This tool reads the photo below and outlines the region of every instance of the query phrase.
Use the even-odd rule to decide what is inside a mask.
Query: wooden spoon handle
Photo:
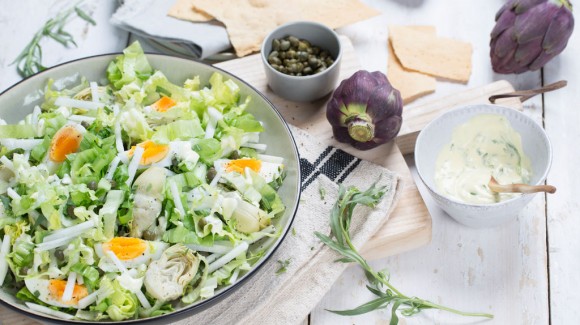
[[[508,93],[500,94],[489,97],[489,101],[494,104],[497,99],[515,97],[519,97],[522,103],[538,94],[548,92],[562,88],[567,85],[567,81],[562,80],[557,82],[547,85],[537,89],[516,91]]]
[[[495,192],[506,193],[529,193],[546,192],[552,194],[556,192],[556,187],[549,185],[539,185],[535,186],[526,184],[512,184],[502,185],[498,183],[492,175],[488,185],[491,190]]]

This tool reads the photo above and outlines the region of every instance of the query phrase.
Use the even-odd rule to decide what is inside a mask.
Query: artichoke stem
[[[374,125],[366,121],[362,120],[353,120],[348,125],[348,132],[351,138],[359,142],[367,142],[373,139],[374,135]]]

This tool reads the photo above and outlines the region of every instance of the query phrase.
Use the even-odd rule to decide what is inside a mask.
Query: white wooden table
[[[382,11],[384,15],[338,30],[340,34],[350,36],[364,69],[386,71],[388,24],[431,24],[437,26],[437,34],[472,42],[474,47],[472,75],[468,85],[438,82],[436,93],[415,102],[421,102],[501,79],[507,79],[518,89],[528,89],[562,79],[570,81],[566,89],[527,101],[525,112],[544,125],[551,139],[554,151],[554,159],[548,182],[558,187],[558,193],[547,197],[539,194],[514,222],[495,229],[475,230],[458,225],[436,206],[426,192],[421,188],[433,217],[433,239],[431,244],[420,249],[372,263],[375,268],[388,268],[393,283],[403,292],[460,309],[494,313],[495,319],[483,323],[495,324],[577,324],[580,319],[580,271],[580,221],[575,189],[580,188],[580,155],[577,146],[580,139],[579,77],[580,37],[574,32],[566,51],[540,71],[508,76],[493,73],[489,57],[489,34],[493,26],[495,12],[503,4],[502,0],[473,1],[453,0],[364,0],[370,5]],[[0,0],[0,92],[20,80],[14,66],[10,64],[36,31],[66,1]],[[128,43],[132,36],[111,26],[108,21],[116,5],[114,0],[100,1],[89,1],[98,26],[89,26],[81,20],[73,21],[68,29],[76,37],[78,48],[65,49],[53,42],[44,44],[44,63],[48,66],[86,56],[121,51]],[[364,287],[365,279],[359,268],[353,267],[346,271],[309,317],[310,324],[389,324],[389,311],[379,311],[356,317],[341,317],[324,310],[353,308],[373,297]],[[427,311],[417,316],[402,319],[400,324],[473,324],[483,320],[459,317],[438,311]]]

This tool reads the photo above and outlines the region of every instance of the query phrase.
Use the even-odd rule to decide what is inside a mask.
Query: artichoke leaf
[[[153,297],[162,301],[168,301],[176,299],[182,296],[186,286],[191,282],[198,270],[200,262],[200,257],[191,250],[182,244],[176,244],[167,249],[162,255],[160,259],[151,263],[148,268],[145,275],[145,286],[148,293]]]
[[[151,227],[155,222],[160,214],[162,209],[163,191],[166,180],[166,174],[164,168],[152,166],[139,176],[134,183],[135,192],[133,209],[132,213],[133,217],[130,235],[133,237],[142,237],[144,231]]]

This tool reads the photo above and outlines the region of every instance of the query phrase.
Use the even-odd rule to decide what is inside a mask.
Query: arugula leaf
[[[361,191],[355,187],[345,187],[341,184],[339,190],[339,197],[331,212],[330,220],[331,232],[330,236],[315,232],[316,236],[326,245],[337,252],[343,257],[336,262],[349,263],[357,263],[362,267],[371,285],[366,288],[379,297],[351,310],[328,310],[334,313],[346,316],[360,315],[375,310],[387,308],[391,303],[391,325],[398,324],[397,312],[403,305],[408,306],[400,311],[403,316],[410,316],[418,313],[425,309],[438,309],[465,316],[469,316],[493,318],[492,314],[464,312],[446,307],[420,298],[406,296],[399,291],[391,284],[387,272],[376,272],[361,255],[351,242],[349,230],[355,207],[360,204],[366,206],[373,207],[381,201],[388,189],[375,183],[365,191]]]

